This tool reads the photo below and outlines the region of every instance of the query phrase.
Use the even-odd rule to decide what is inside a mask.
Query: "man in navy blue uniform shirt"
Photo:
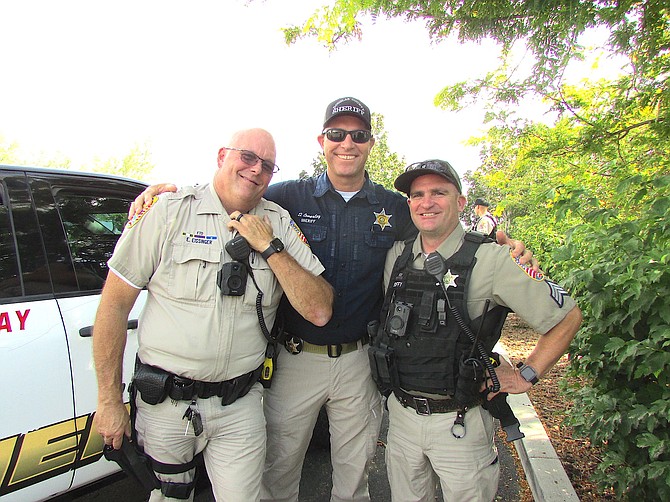
[[[268,427],[268,440],[262,500],[297,501],[302,464],[320,408],[325,404],[330,424],[333,477],[332,500],[369,500],[367,480],[368,467],[374,455],[382,417],[381,398],[371,377],[367,352],[367,323],[378,318],[382,297],[381,280],[386,254],[396,240],[404,240],[416,233],[404,196],[372,182],[365,170],[365,164],[373,143],[370,109],[356,98],[346,97],[333,102],[327,107],[322,133],[318,136],[327,164],[327,173],[304,180],[282,182],[270,186],[264,195],[289,211],[326,269],[324,276],[335,289],[333,317],[324,327],[318,327],[305,320],[286,302],[284,312],[289,352],[280,353],[272,386],[266,390],[264,405]]]

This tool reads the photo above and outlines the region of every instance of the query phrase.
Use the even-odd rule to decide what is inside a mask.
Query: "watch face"
[[[284,249],[284,245],[282,241],[278,238],[276,238],[271,241],[271,243],[272,247],[278,252],[282,251]]]
[[[533,383],[537,382],[537,375],[533,368],[529,367],[530,366],[526,366],[522,368],[520,372],[522,377],[527,381]]]

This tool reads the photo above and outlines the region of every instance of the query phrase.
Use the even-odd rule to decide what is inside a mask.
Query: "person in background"
[[[445,500],[493,501],[496,495],[499,479],[499,466],[494,441],[494,421],[486,406],[498,392],[525,393],[544,376],[567,350],[581,323],[581,311],[563,288],[515,258],[508,248],[491,242],[479,233],[466,233],[458,220],[466,202],[457,173],[447,161],[429,160],[410,165],[395,181],[395,187],[406,194],[411,217],[420,233],[414,241],[396,242],[386,258],[384,274],[385,300],[370,351],[374,377],[382,391],[388,394],[389,426],[387,439],[386,462],[393,502],[434,500],[437,476]],[[491,350],[499,337],[506,314],[512,309],[540,334],[536,346],[526,359],[515,367],[501,358],[496,369],[490,361]],[[492,392],[482,395],[483,387]]]
[[[495,241],[496,240],[497,226],[497,219],[488,211],[489,203],[483,199],[477,198],[474,203],[474,211],[478,218],[472,229],[487,236]]]
[[[127,225],[109,262],[109,271],[94,324],[93,352],[98,382],[98,405],[94,420],[105,444],[119,450],[125,437],[135,436],[122,396],[122,365],[127,329],[128,316],[140,291],[146,287],[149,293],[137,327],[139,346],[132,384],[131,405],[138,443],[150,458],[162,486],[152,491],[150,500],[193,500],[194,456],[202,452],[215,497],[219,501],[259,501],[266,444],[266,427],[262,406],[262,387],[259,381],[266,354],[267,336],[261,326],[272,326],[282,294],[313,325],[326,325],[332,313],[333,289],[320,275],[324,269],[285,210],[262,197],[276,169],[274,140],[268,132],[258,128],[236,132],[228,144],[218,151],[218,167],[210,184],[191,187],[153,199]]]
[[[376,450],[382,418],[381,397],[371,376],[367,351],[369,339],[366,327],[369,322],[378,318],[383,297],[381,286],[385,259],[392,246],[416,234],[416,229],[411,221],[405,197],[372,181],[364,168],[374,144],[370,108],[356,97],[342,97],[326,106],[323,124],[317,139],[323,151],[327,167],[326,173],[308,179],[285,181],[270,185],[264,196],[288,210],[304,233],[313,251],[325,267],[324,276],[335,290],[332,319],[324,326],[313,325],[286,301],[280,307],[287,336],[285,351],[280,351],[276,373],[271,387],[265,391],[264,406],[268,430],[268,445],[261,500],[266,501],[297,501],[303,462],[320,409],[325,406],[329,421],[331,446],[332,484],[331,501],[369,501],[368,471]],[[177,189],[173,184],[159,184],[147,188],[129,209],[131,215],[156,194]],[[515,255],[537,264],[523,244],[500,235],[501,243],[513,245]]]

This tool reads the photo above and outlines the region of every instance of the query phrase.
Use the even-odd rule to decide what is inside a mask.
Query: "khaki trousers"
[[[265,453],[266,430],[262,407],[262,386],[257,382],[247,395],[226,406],[222,406],[220,397],[197,399],[197,406],[202,418],[204,432],[196,437],[191,423],[186,433],[187,420],[182,418],[190,403],[186,401],[180,401],[175,404],[169,398],[155,406],[147,404],[138,396],[136,426],[139,442],[144,448],[146,453],[159,462],[174,464],[187,463],[198,453],[203,452],[204,461],[216,500],[220,502],[252,502],[260,499],[260,484]],[[160,480],[187,484],[193,480],[195,473],[194,469],[184,473],[167,475],[157,474]],[[165,497],[159,490],[152,490],[150,501],[175,501],[179,499]],[[193,501],[193,491],[189,500]]]
[[[478,406],[467,411],[465,417],[465,437],[458,439],[450,433],[457,412],[433,414],[429,416],[418,415],[414,409],[403,407],[392,394],[388,399],[389,421],[388,442],[386,452],[386,463],[393,502],[431,502],[435,500],[436,483],[439,478],[445,502],[461,502],[470,501],[489,502],[493,500],[497,491],[500,471],[493,437],[494,423],[489,412]]]
[[[368,481],[368,468],[374,456],[382,420],[381,398],[371,377],[366,344],[357,350],[332,359],[328,355],[304,352],[294,355],[281,349],[271,388],[265,390],[264,405],[268,430],[267,454],[262,485],[262,501],[297,502],[303,462],[321,406],[325,404],[329,419],[333,484],[330,501],[369,501]]]

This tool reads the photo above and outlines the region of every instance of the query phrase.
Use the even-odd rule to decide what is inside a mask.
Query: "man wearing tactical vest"
[[[523,393],[530,389],[565,353],[581,322],[581,312],[572,298],[557,284],[514,259],[506,246],[499,246],[480,234],[465,232],[458,219],[466,203],[458,175],[449,163],[441,160],[429,160],[411,165],[395,180],[395,188],[407,194],[412,219],[419,231],[418,238],[394,244],[387,257],[384,276],[386,292],[380,323],[368,330],[374,335],[369,350],[373,376],[382,392],[388,395],[389,424],[386,460],[393,501],[434,500],[437,475],[445,500],[494,500],[499,480],[499,466],[493,438],[494,428],[491,400],[500,393]],[[500,335],[505,316],[513,310],[540,334],[535,348],[516,368],[502,358],[495,369],[489,356]]]

